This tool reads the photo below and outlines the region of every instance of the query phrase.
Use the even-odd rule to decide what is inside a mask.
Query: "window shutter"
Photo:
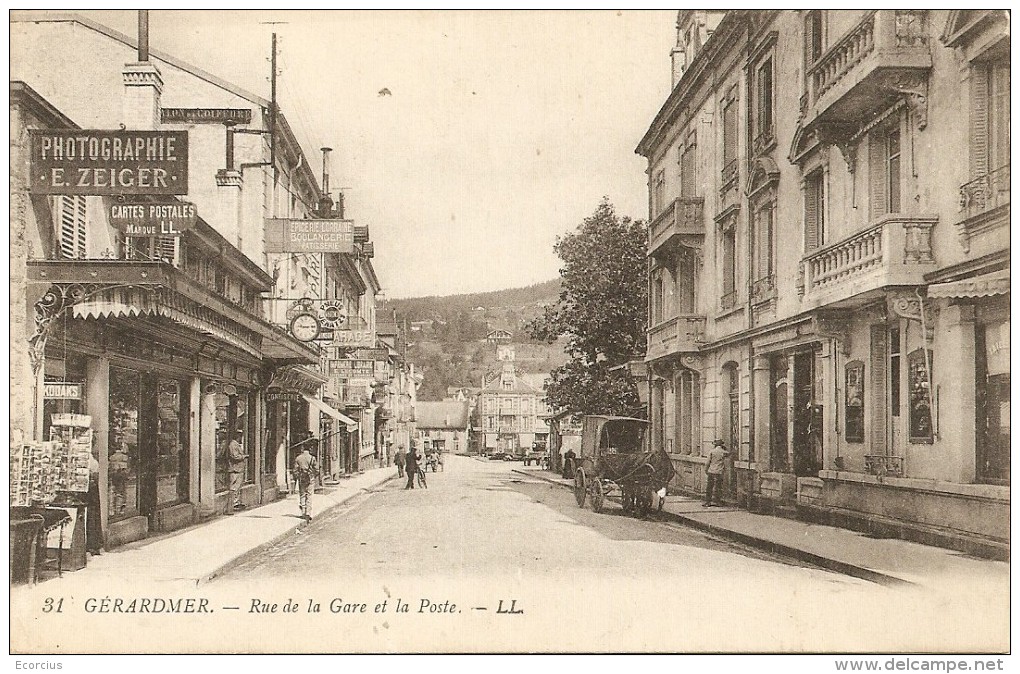
[[[684,147],[681,157],[681,196],[686,198],[695,197],[698,193],[696,185],[695,164],[696,144],[692,141],[688,145]]]
[[[886,401],[887,381],[887,348],[886,329],[884,325],[872,325],[871,330],[871,395],[872,407],[871,440],[872,454],[879,455],[887,455],[887,421],[888,405]]]
[[[156,249],[154,257],[174,264],[177,260],[176,256],[179,239],[175,237],[158,237],[156,241]]]
[[[978,64],[971,70],[970,87],[971,104],[970,127],[970,141],[971,153],[970,171],[972,179],[988,173],[988,71],[984,65]]]
[[[86,255],[86,201],[84,196],[62,196],[57,198],[58,237],[61,257],[67,259],[84,259]]]
[[[888,206],[887,179],[885,161],[885,149],[884,136],[874,132],[869,138],[869,196],[870,200],[869,209],[870,218],[873,220],[885,214]]]
[[[805,252],[815,250],[819,245],[818,229],[819,205],[818,192],[820,185],[817,175],[812,175],[807,178],[805,185],[804,201],[805,207]]]

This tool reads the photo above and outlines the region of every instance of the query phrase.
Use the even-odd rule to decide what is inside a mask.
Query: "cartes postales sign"
[[[196,206],[188,201],[162,204],[140,203],[111,203],[109,221],[112,226],[129,236],[178,236],[195,225],[197,214]]]
[[[188,193],[188,135],[185,131],[37,130],[31,130],[31,188],[34,193],[73,195],[110,195],[145,194],[183,195]]]
[[[165,124],[190,124],[203,123],[226,124],[251,124],[252,110],[247,108],[237,109],[215,108],[161,108],[161,122]]]

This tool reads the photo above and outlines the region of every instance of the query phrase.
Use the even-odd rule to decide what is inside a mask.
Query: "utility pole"
[[[277,103],[277,34],[273,31],[271,41],[271,91],[270,114],[270,159],[274,180],[274,190],[278,178],[277,174],[276,155],[276,125]]]

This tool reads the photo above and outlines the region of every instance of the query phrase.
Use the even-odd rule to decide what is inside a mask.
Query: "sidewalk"
[[[663,512],[672,520],[697,529],[747,545],[800,560],[847,575],[886,585],[901,585],[910,584],[934,586],[951,577],[955,583],[964,578],[1009,583],[1009,564],[971,557],[959,552],[896,539],[874,538],[853,530],[809,523],[782,517],[758,514],[732,507],[703,508],[701,499],[672,495],[667,497]],[[514,472],[535,477],[572,489],[574,483],[551,471],[516,467]]]
[[[231,516],[222,516],[185,529],[127,544],[90,559],[86,567],[78,571],[65,573],[62,578],[43,581],[35,587],[47,587],[62,580],[89,581],[111,576],[121,580],[158,581],[190,581],[197,584],[210,580],[245,559],[269,547],[297,530],[304,522],[299,516],[298,498],[295,493],[278,501],[238,512]],[[374,488],[397,476],[396,467],[386,467],[366,471],[324,488],[311,498],[312,517],[319,517],[361,493]]]

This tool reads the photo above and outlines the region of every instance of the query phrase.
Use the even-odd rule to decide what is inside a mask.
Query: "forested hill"
[[[486,342],[486,335],[493,330],[508,330],[512,335],[511,344],[515,347],[517,365],[520,372],[545,373],[566,361],[562,342],[549,345],[530,338],[524,329],[527,322],[541,314],[544,307],[558,301],[561,282],[556,280],[525,287],[480,293],[387,300],[379,305],[379,316],[389,315],[395,310],[398,322],[408,330],[408,359],[419,367],[425,378],[417,396],[422,400],[442,400],[450,387],[479,387],[483,376],[497,368],[496,347]]]
[[[389,300],[384,302],[382,307],[387,310],[396,310],[398,317],[410,321],[435,320],[445,320],[461,311],[469,311],[478,309],[521,308],[554,303],[558,298],[562,281],[558,278],[553,280],[524,287],[478,293],[441,296],[431,296]]]

